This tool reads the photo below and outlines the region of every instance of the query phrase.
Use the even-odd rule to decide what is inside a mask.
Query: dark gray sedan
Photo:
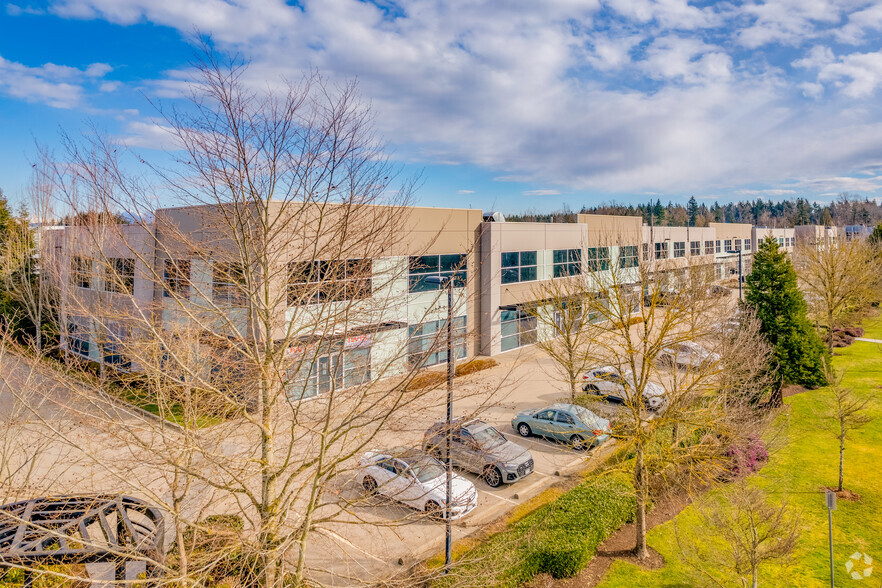
[[[522,447],[508,440],[493,427],[479,420],[470,420],[456,419],[451,430],[451,459],[454,466],[460,469],[479,474],[490,487],[497,487],[505,483],[512,483],[532,473],[535,465],[531,453]],[[438,422],[425,433],[423,447],[426,452],[440,459],[446,455],[446,422]]]

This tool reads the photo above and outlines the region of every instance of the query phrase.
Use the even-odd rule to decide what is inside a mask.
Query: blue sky
[[[26,183],[36,141],[56,147],[61,130],[75,135],[91,123],[146,153],[165,146],[149,97],[174,104],[193,55],[193,32],[207,33],[222,51],[237,52],[250,61],[249,79],[255,84],[315,68],[332,80],[358,79],[361,93],[374,107],[377,127],[406,172],[422,172],[421,205],[464,206],[504,211],[545,210],[611,201],[683,200],[692,195],[708,201],[752,198],[830,200],[843,191],[882,197],[882,3],[859,0],[759,0],[720,2],[676,0],[375,0],[54,0],[45,2],[17,1],[0,5],[0,187],[14,199]]]

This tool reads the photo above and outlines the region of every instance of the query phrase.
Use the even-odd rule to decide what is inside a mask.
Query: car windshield
[[[444,475],[445,471],[444,466],[437,460],[429,456],[421,456],[408,459],[408,468],[414,474],[418,481],[422,482],[426,482]]]
[[[504,436],[491,426],[481,427],[482,428],[470,429],[469,431],[479,446],[485,449],[490,449],[506,443]]]

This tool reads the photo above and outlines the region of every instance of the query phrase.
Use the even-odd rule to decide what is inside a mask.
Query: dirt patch
[[[650,548],[648,557],[643,560],[637,560],[633,553],[635,541],[635,523],[623,527],[600,545],[595,555],[586,568],[573,578],[556,580],[545,574],[538,576],[527,587],[532,588],[592,588],[600,581],[615,560],[624,560],[648,569],[658,569],[664,566],[664,558],[658,553]],[[654,508],[647,514],[647,530],[651,529],[673,518],[692,502],[691,495],[684,493],[671,496],[657,501]]]
[[[843,489],[842,491],[838,491],[833,488],[829,487],[822,487],[822,490],[829,490],[835,493],[838,499],[854,502],[860,502],[862,499],[861,495],[857,493],[847,489]]]
[[[800,385],[793,384],[793,385],[784,386],[782,389],[782,396],[785,397],[793,396],[807,391],[808,389]]]

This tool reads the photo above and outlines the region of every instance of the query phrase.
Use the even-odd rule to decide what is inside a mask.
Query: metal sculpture
[[[76,495],[56,497],[37,498],[0,506],[0,567],[22,567],[25,571],[24,587],[31,587],[34,575],[33,568],[42,565],[104,563],[114,563],[116,581],[126,580],[126,561],[145,561],[148,583],[162,575],[164,522],[162,512],[144,501],[132,497],[116,495]]]

